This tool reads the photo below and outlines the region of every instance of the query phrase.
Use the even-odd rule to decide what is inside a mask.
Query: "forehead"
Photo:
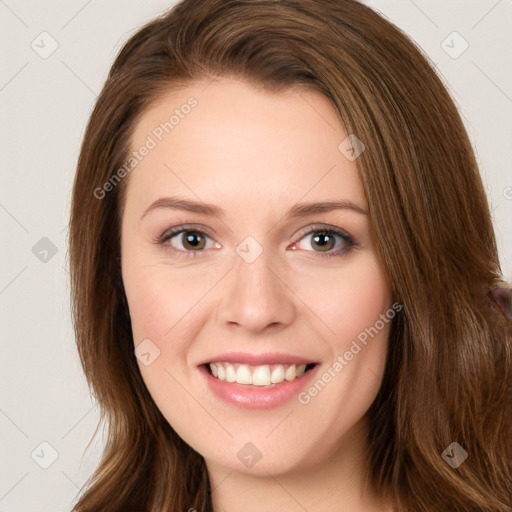
[[[149,148],[130,174],[127,192],[127,203],[135,201],[141,206],[163,194],[188,196],[210,202],[237,200],[280,204],[285,196],[287,204],[307,195],[307,199],[348,199],[364,206],[364,196],[355,161],[349,160],[339,146],[348,136],[334,107],[327,98],[318,92],[304,89],[288,89],[277,92],[265,91],[241,80],[217,79],[213,81],[196,82],[182,89],[169,92],[158,99],[141,117],[135,128],[131,141],[131,151],[140,153],[144,146]]]

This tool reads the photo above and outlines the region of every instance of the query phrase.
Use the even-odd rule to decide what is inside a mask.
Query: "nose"
[[[227,278],[229,282],[222,297],[218,312],[218,320],[223,327],[244,329],[253,333],[261,332],[267,329],[276,330],[285,328],[293,322],[296,314],[296,298],[292,291],[294,283],[287,283],[285,278],[278,273],[273,267],[273,262],[264,252],[254,261],[249,263],[236,254],[233,271],[228,274]]]

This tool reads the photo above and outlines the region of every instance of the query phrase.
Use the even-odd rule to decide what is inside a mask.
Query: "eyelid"
[[[296,240],[293,245],[299,242],[305,236],[313,232],[322,231],[327,231],[334,234],[338,234],[344,238],[346,242],[352,245],[357,245],[357,244],[353,236],[344,229],[340,227],[326,224],[313,224],[299,231],[295,238]]]
[[[189,224],[185,223],[183,224],[178,224],[174,226],[163,231],[154,241],[158,244],[163,244],[167,241],[172,237],[182,232],[191,231],[196,231],[207,236],[213,240],[212,234],[209,228],[205,226],[197,224]]]
[[[313,224],[301,229],[294,237],[295,241],[287,247],[296,245],[306,236],[315,232],[324,231],[341,237],[346,245],[350,248],[356,248],[358,245],[352,236],[344,229],[340,227],[327,224]],[[167,229],[153,241],[158,245],[163,245],[176,236],[186,231],[197,232],[208,237],[218,246],[217,249],[222,247],[219,243],[215,241],[208,227],[197,224],[179,224]],[[334,256],[344,249],[340,249],[337,251],[331,251],[323,253],[320,251],[305,251],[317,253],[321,256]],[[195,251],[184,251],[172,248],[180,253],[184,253],[191,256],[196,256],[200,253],[206,252],[205,250]]]

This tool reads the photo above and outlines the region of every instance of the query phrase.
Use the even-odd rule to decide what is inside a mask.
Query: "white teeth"
[[[283,382],[285,378],[285,374],[283,365],[277,365],[277,367],[272,371],[271,378],[271,382],[274,383],[279,383]]]
[[[225,368],[226,377],[226,381],[229,382],[235,382],[236,380],[236,374],[234,368],[230,365]]]
[[[252,376],[251,372],[248,367],[248,365],[240,365],[236,373],[236,382],[242,384],[252,384]],[[231,366],[231,368],[234,368],[230,365],[228,364],[224,365],[227,367]]]
[[[216,362],[210,364],[211,374],[215,377],[222,381],[232,382],[236,382],[240,384],[251,384],[255,386],[268,386],[272,384],[279,384],[285,381],[292,381],[302,376],[306,370],[306,364],[297,365],[293,364],[259,365],[255,366],[237,363]]]
[[[294,364],[293,364],[286,370],[285,375],[286,380],[291,381],[295,379],[296,377],[296,368]]]
[[[263,386],[271,384],[271,380],[270,369],[268,365],[262,365],[264,366],[259,366],[253,371],[252,380],[252,385],[258,385]]]

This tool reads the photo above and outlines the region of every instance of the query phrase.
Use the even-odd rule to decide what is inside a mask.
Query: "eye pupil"
[[[204,247],[204,238],[199,233],[190,231],[183,233],[183,244],[184,248],[201,249]],[[198,243],[198,238],[200,240]]]
[[[317,235],[313,236],[312,239],[314,243],[319,245],[320,247],[320,251],[327,251],[332,249],[334,241],[334,239],[330,233],[326,231],[319,231]],[[331,239],[330,243],[326,240],[330,238]]]

